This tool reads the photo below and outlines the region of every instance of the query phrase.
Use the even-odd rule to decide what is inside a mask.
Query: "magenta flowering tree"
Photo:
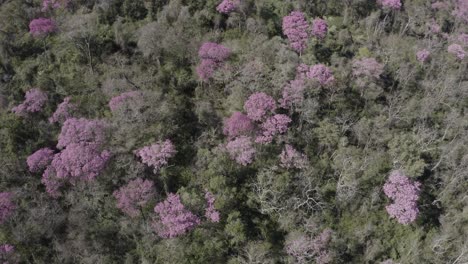
[[[125,92],[119,95],[112,98],[109,102],[109,106],[112,112],[115,112],[125,104],[128,103],[133,103],[138,100],[141,100],[143,96],[141,92],[137,91],[128,91],[130,92]]]
[[[205,198],[207,203],[205,211],[205,216],[209,221],[217,223],[220,219],[220,215],[218,211],[214,208],[215,199],[214,195],[211,192],[207,191],[205,193]]]
[[[297,11],[293,11],[287,16],[283,17],[282,26],[283,33],[288,39],[290,43],[291,48],[301,54],[307,47],[307,41],[309,36],[308,33],[308,28],[309,26],[306,20],[304,13]]]
[[[220,64],[217,62],[216,61],[207,59],[208,60],[202,60],[200,64],[196,67],[196,72],[200,79],[206,82],[210,79],[218,68]]]
[[[200,219],[195,215],[191,212],[185,208],[185,206],[181,203],[179,195],[170,193],[165,201],[159,203],[155,206],[154,211],[157,215],[157,218],[154,219],[152,223],[152,227],[159,236],[165,238],[171,238],[179,236],[184,234],[194,228],[200,224]]]
[[[118,190],[114,191],[113,195],[117,200],[117,206],[120,210],[126,214],[131,217],[136,217],[140,215],[141,208],[145,206],[150,200],[156,196],[156,192],[153,181],[137,178],[137,179],[130,181],[127,185],[123,186]]]
[[[374,58],[361,58],[363,59],[354,60],[353,63],[352,67],[353,71],[353,76],[358,77],[367,77],[377,79],[379,79],[384,70],[384,65],[380,63]]]
[[[318,18],[313,20],[311,34],[317,38],[319,39],[323,39],[325,38],[328,31],[328,26],[325,20]]]
[[[377,0],[377,3],[383,7],[384,9],[393,10],[400,10],[402,6],[401,0]]]
[[[5,264],[14,264],[19,263],[19,259],[16,253],[15,252],[15,248],[13,245],[7,244],[1,244],[0,247],[0,263]]]
[[[280,107],[285,109],[289,109],[295,105],[299,105],[303,102],[304,98],[304,91],[305,87],[304,80],[302,79],[296,79],[289,82],[289,83],[284,86],[282,93],[282,97],[279,101]]]
[[[226,148],[227,151],[231,158],[237,162],[237,163],[242,165],[245,166],[249,164],[253,161],[256,151],[254,147],[253,146],[251,138],[246,136],[240,136],[231,141],[227,143]]]
[[[13,193],[11,192],[0,192],[0,224],[3,224],[13,213],[16,208],[16,206],[13,202]]]
[[[306,74],[307,78],[318,81],[321,85],[327,85],[333,83],[335,79],[330,69],[324,65],[322,64],[317,64],[312,66],[311,66],[309,70]]]
[[[62,123],[66,121],[68,119],[72,117],[73,111],[74,113],[77,109],[76,105],[70,102],[71,98],[70,97],[66,97],[63,101],[63,102],[59,104],[56,110],[53,114],[49,119],[49,123]]]
[[[60,194],[60,189],[65,181],[57,178],[53,166],[48,166],[42,175],[41,182],[45,187],[47,192],[52,198],[56,198],[60,197],[61,193]]]
[[[141,149],[137,151],[137,154],[141,159],[143,163],[154,168],[154,172],[157,173],[163,166],[167,165],[170,158],[174,157],[177,152],[174,146],[170,140],[165,140],[164,142],[160,142],[153,144],[149,146],[146,146]]]
[[[261,135],[257,136],[256,140],[256,143],[263,143],[261,144],[271,143],[273,139],[276,135],[285,133],[287,131],[289,123],[293,121],[286,115],[282,114],[277,114],[267,119],[261,126],[262,130]]]
[[[224,124],[223,133],[230,138],[232,138],[243,135],[247,135],[250,133],[254,130],[254,125],[251,119],[246,115],[240,112],[234,112],[231,116],[224,121]]]
[[[222,45],[216,43],[210,42],[205,42],[199,49],[198,54],[202,62],[197,66],[196,71],[199,77],[204,81],[208,81],[219,67],[222,66],[224,61],[230,57],[231,51],[226,47]]]
[[[56,31],[57,27],[55,21],[51,19],[47,18],[38,18],[32,20],[29,25],[30,33],[33,37],[41,37],[46,36]]]
[[[46,168],[51,162],[52,161],[54,156],[54,152],[52,149],[48,148],[41,148],[32,154],[27,158],[27,162],[29,169],[29,171],[34,172],[39,172]]]
[[[391,172],[391,173],[387,181],[383,187],[384,192],[386,196],[393,200],[392,204],[386,206],[386,209],[391,218],[395,218],[399,223],[406,225],[415,221],[419,212],[417,205],[417,201],[419,198],[420,188],[421,184],[418,182],[413,182],[399,170],[395,170]]]
[[[455,0],[454,3],[455,6],[453,11],[452,14],[453,15],[462,21],[466,23],[468,23],[468,1],[466,0]]]
[[[13,107],[12,112],[13,112],[18,116],[25,117],[32,113],[40,112],[43,108],[48,99],[47,94],[44,92],[36,88],[33,88],[25,93],[25,100],[19,105],[15,107]]]
[[[286,144],[283,150],[280,155],[280,166],[289,169],[293,168],[302,169],[306,168],[307,164],[308,164],[308,160],[306,155],[301,153],[295,149],[295,148],[288,144]]]
[[[318,264],[326,264],[332,262],[332,257],[328,249],[332,236],[332,231],[329,229],[325,229],[319,234],[314,238],[312,238],[306,235],[300,235],[295,238],[288,240],[285,245],[285,249],[287,254],[291,256],[295,259],[296,263],[302,264],[309,263],[313,260]]]
[[[62,149],[73,143],[91,143],[97,145],[102,145],[106,142],[107,136],[107,132],[108,126],[104,121],[100,120],[90,120],[83,118],[68,118],[64,123],[61,130],[61,133],[59,134],[57,148]]]
[[[244,109],[246,112],[248,117],[252,120],[256,121],[260,121],[264,119],[267,114],[272,113],[276,110],[276,103],[274,99],[270,96],[262,92],[258,92],[251,95],[244,104]]]
[[[416,54],[416,56],[417,60],[421,63],[424,63],[429,59],[430,53],[427,49],[421,49],[423,50],[419,50]]]
[[[452,44],[448,46],[448,52],[456,56],[459,60],[463,60],[466,55],[466,53],[461,45],[457,44]]]
[[[52,9],[66,8],[68,6],[69,2],[69,0],[42,0],[42,7],[41,11],[44,12],[45,12]]]
[[[240,3],[240,0],[223,0],[216,8],[216,10],[220,13],[224,14],[228,14],[236,10],[238,7]]]
[[[307,65],[303,63],[300,63],[296,68],[296,80],[303,80],[307,79],[307,74],[310,70],[310,67]]]

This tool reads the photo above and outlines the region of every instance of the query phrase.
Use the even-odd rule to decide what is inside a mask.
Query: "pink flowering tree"
[[[91,143],[97,145],[102,145],[106,142],[107,138],[108,128],[107,124],[101,120],[90,120],[83,118],[68,118],[64,123],[61,130],[61,133],[59,134],[57,148],[62,149],[73,143]]]
[[[234,112],[231,116],[224,121],[224,124],[223,133],[230,138],[234,138],[238,136],[245,135],[247,135],[253,131],[255,127],[251,119],[246,115],[240,112]]]
[[[140,215],[141,208],[145,206],[148,202],[156,196],[156,192],[153,181],[148,180],[144,180],[138,177],[137,179],[130,181],[127,185],[123,186],[118,190],[114,191],[113,195],[117,200],[117,206],[120,210],[126,214],[131,217],[136,217]]]
[[[250,137],[244,136],[240,136],[231,141],[227,143],[226,148],[227,151],[231,158],[237,162],[237,163],[242,165],[245,166],[253,162],[253,161],[256,151],[252,143],[252,141]]]
[[[57,31],[57,27],[55,21],[51,19],[47,18],[38,18],[32,20],[29,25],[30,33],[33,37],[43,37],[48,35],[56,31]]]
[[[49,165],[46,169],[42,175],[41,182],[45,187],[47,193],[53,198],[57,198],[61,196],[60,188],[62,187],[65,181],[56,177],[56,174],[53,167]]]
[[[240,3],[240,0],[223,0],[216,8],[216,10],[220,13],[224,14],[228,14],[236,10],[238,7]]]
[[[13,193],[11,192],[0,192],[0,224],[3,224],[13,213],[16,208],[16,206],[13,202]]]
[[[162,167],[167,165],[170,158],[174,157],[177,152],[174,146],[170,140],[166,140],[166,141],[153,144],[149,146],[146,146],[141,149],[137,151],[137,156],[139,156],[144,164],[153,167],[155,173],[157,173]]]
[[[293,11],[287,16],[283,17],[282,26],[283,34],[288,38],[291,48],[297,52],[302,53],[307,47],[307,41],[309,36],[308,33],[308,28],[309,26],[304,14],[304,13],[297,11]]]
[[[154,211],[157,215],[153,221],[152,226],[154,230],[160,237],[165,238],[171,238],[179,236],[184,234],[199,225],[201,221],[198,217],[191,212],[185,208],[185,206],[181,203],[179,195],[170,193],[165,201],[159,203],[155,206]]]
[[[466,53],[461,45],[457,44],[452,44],[448,46],[448,52],[456,56],[459,60],[463,60],[466,55]]]
[[[380,63],[374,58],[361,58],[363,59],[354,60],[352,66],[353,72],[353,76],[358,78],[361,77],[367,77],[377,79],[379,79],[384,70],[384,65]]]
[[[205,42],[199,49],[198,55],[202,62],[197,66],[196,71],[199,77],[204,81],[208,81],[212,76],[217,69],[223,65],[224,61],[228,59],[231,54],[231,50],[222,45],[212,42]]]
[[[420,189],[420,183],[412,181],[399,170],[395,170],[391,172],[391,173],[387,181],[383,187],[384,192],[387,197],[393,200],[392,204],[386,206],[386,209],[391,218],[395,218],[399,223],[406,225],[415,221],[419,212],[417,205],[417,200],[419,199]]]
[[[0,263],[5,264],[14,264],[19,263],[19,258],[17,254],[15,252],[15,248],[13,245],[7,244],[1,244],[0,247]]]
[[[296,79],[289,82],[289,83],[284,86],[282,93],[282,97],[279,101],[280,107],[285,109],[289,109],[302,103],[304,99],[304,94],[305,84],[303,79]]]
[[[452,11],[452,15],[453,15],[465,23],[468,23],[468,1],[466,0],[455,0],[454,3],[454,10]]]
[[[333,259],[328,249],[332,236],[332,232],[330,229],[326,229],[323,231],[314,238],[310,237],[306,235],[299,235],[294,238],[290,239],[286,242],[285,247],[286,253],[294,258],[296,262],[300,264],[311,263],[311,261],[315,261],[314,263],[320,264],[324,264],[331,263]]]
[[[256,121],[260,121],[265,118],[267,114],[273,113],[276,109],[276,103],[274,99],[270,96],[262,92],[258,92],[251,95],[244,104],[244,109],[246,112],[248,117],[252,120]]]
[[[26,92],[25,96],[25,100],[19,105],[13,108],[12,110],[17,116],[26,117],[30,114],[33,113],[39,112],[42,110],[48,99],[47,94],[44,92],[36,88],[34,88]]]
[[[271,143],[273,139],[276,135],[285,133],[287,131],[289,123],[293,121],[286,115],[282,114],[277,114],[267,119],[261,126],[262,130],[261,135],[257,136],[256,140],[256,143],[263,143],[261,144]]]
[[[334,77],[330,69],[324,65],[322,64],[318,64],[310,67],[309,71],[306,73],[306,77],[309,79],[315,80],[322,85],[328,85],[334,82]]]
[[[299,169],[305,169],[308,163],[308,160],[306,155],[301,153],[295,149],[295,148],[288,144],[286,144],[283,150],[280,155],[280,166],[289,169],[294,168]]]
[[[400,10],[402,6],[401,0],[377,0],[377,3],[383,7],[384,9],[391,10]]]
[[[66,8],[68,6],[69,2],[69,0],[43,0],[42,3],[42,7],[41,11],[44,12],[50,10],[62,8]]]
[[[27,158],[27,162],[29,169],[29,171],[34,172],[34,173],[39,172],[46,168],[51,162],[52,161],[54,156],[54,152],[52,149],[48,148],[41,148],[32,154]]]
[[[217,223],[220,219],[220,215],[218,211],[214,208],[215,199],[214,195],[211,192],[207,191],[205,193],[205,198],[207,203],[205,211],[205,216],[209,221]]]
[[[318,18],[313,20],[311,34],[317,38],[319,39],[323,39],[326,37],[328,30],[328,26],[325,20]]]
[[[430,53],[427,49],[423,49],[418,51],[417,50],[416,56],[417,60],[421,63],[424,63],[429,59]]]
[[[202,60],[200,64],[196,67],[196,72],[200,79],[206,82],[211,78],[219,67],[220,65],[221,64],[213,60]]]
[[[122,107],[127,104],[135,104],[136,101],[142,100],[143,96],[142,92],[136,91],[129,91],[131,92],[126,92],[112,98],[109,102],[109,106],[112,112],[115,112]]]
[[[71,98],[70,97],[66,97],[63,101],[63,102],[59,104],[56,110],[53,114],[49,119],[49,123],[62,123],[66,121],[68,119],[72,117],[72,115],[77,109],[76,105],[70,102]]]

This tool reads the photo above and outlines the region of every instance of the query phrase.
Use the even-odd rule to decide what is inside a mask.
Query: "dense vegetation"
[[[468,263],[468,53],[468,0],[385,0],[37,0],[0,0],[0,263],[363,263]]]

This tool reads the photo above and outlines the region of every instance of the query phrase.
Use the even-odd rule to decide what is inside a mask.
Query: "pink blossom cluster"
[[[47,167],[51,162],[52,161],[54,156],[54,152],[52,149],[48,148],[41,148],[32,154],[27,158],[27,162],[29,169],[29,171],[33,172],[37,172],[41,171]]]
[[[12,111],[13,112],[18,116],[25,117],[29,115],[27,114],[34,113],[41,111],[48,99],[47,94],[44,92],[36,88],[34,88],[26,92],[25,96],[25,100],[19,105],[13,108]]]
[[[468,0],[456,0],[455,3],[455,7],[452,13],[452,15],[453,15],[463,21],[463,22],[468,23]]]
[[[322,19],[318,18],[317,18],[313,20],[311,35],[319,39],[324,39],[328,31],[328,26],[326,21]]]
[[[71,118],[73,112],[75,112],[77,108],[76,105],[70,102],[71,98],[70,97],[66,97],[63,101],[63,102],[59,104],[56,110],[53,114],[49,119],[49,123],[62,123],[66,121],[67,119]]]
[[[125,92],[119,95],[112,98],[109,102],[109,106],[112,112],[116,111],[124,105],[124,104],[133,102],[136,100],[141,100],[142,98],[142,93],[138,91],[132,91],[128,92]]]
[[[159,217],[153,220],[152,226],[155,231],[160,237],[167,238],[172,238],[184,234],[195,227],[200,224],[200,219],[195,215],[191,212],[185,208],[185,206],[181,203],[179,195],[170,193],[165,201],[159,203],[154,207],[154,211]]]
[[[461,45],[457,44],[452,44],[448,46],[448,52],[456,56],[458,59],[463,60],[465,58],[466,54],[466,53]]]
[[[236,10],[238,7],[240,3],[240,0],[223,0],[216,8],[216,10],[220,13],[224,14],[228,14]]]
[[[107,130],[108,126],[104,121],[100,120],[90,120],[83,118],[68,118],[64,123],[61,130],[61,133],[59,134],[57,148],[62,149],[73,143],[90,143],[99,145],[103,145],[107,138]]]
[[[234,138],[238,136],[244,135],[248,135],[250,133],[254,130],[254,125],[251,119],[246,115],[240,112],[234,112],[231,116],[224,121],[224,125],[223,132],[229,138]]]
[[[154,168],[155,173],[159,171],[162,167],[168,164],[168,160],[174,156],[177,152],[174,146],[170,140],[166,140],[162,142],[155,143],[149,146],[146,146],[141,149],[137,151],[137,155],[141,158],[142,162]]]
[[[64,182],[64,181],[56,177],[53,166],[48,166],[42,175],[41,182],[45,187],[46,188],[46,192],[53,198],[57,198],[61,196],[60,189]]]
[[[206,202],[207,200],[207,205],[205,211],[205,216],[209,221],[214,222],[216,223],[220,221],[220,216],[219,212],[215,209],[214,205],[215,201],[215,197],[214,196],[211,192],[207,191],[206,190],[205,196]]]
[[[245,166],[253,162],[254,157],[256,153],[256,151],[252,143],[252,141],[250,137],[244,136],[240,136],[231,141],[227,143],[226,148],[227,151],[232,159],[236,161],[237,163]]]
[[[51,19],[47,18],[36,18],[38,19],[34,19],[29,23],[30,34],[35,37],[40,37],[45,36],[56,31],[57,27],[55,21]]]
[[[16,205],[12,202],[13,197],[13,193],[11,192],[0,192],[0,224],[3,224],[13,213],[16,208]]]
[[[266,144],[267,143],[271,143],[273,139],[276,135],[285,133],[287,131],[289,123],[293,121],[286,115],[282,114],[277,114],[267,119],[261,126],[262,130],[261,135],[257,136],[256,140],[256,143]]]
[[[15,253],[15,247],[9,244],[1,244],[0,247],[0,263],[5,264],[12,264],[19,263],[18,260],[17,256]]]
[[[330,263],[332,259],[331,255],[327,249],[331,240],[332,232],[330,229],[326,229],[314,238],[304,235],[302,235],[294,239],[287,242],[285,248],[287,254],[295,258],[296,262],[295,263],[303,264],[308,263],[313,259],[318,264],[325,264]]]
[[[210,42],[205,42],[200,48],[198,53],[201,60],[201,63],[197,66],[196,71],[199,77],[204,81],[208,81],[212,76],[217,69],[222,66],[225,60],[230,56],[231,52],[228,48],[222,45],[216,43]]]
[[[309,26],[304,14],[304,13],[297,11],[293,11],[287,16],[283,17],[282,25],[283,33],[288,39],[290,43],[291,48],[300,53],[304,51],[307,47],[307,41],[309,36],[307,31]]]
[[[423,50],[419,50],[416,54],[416,56],[417,60],[421,63],[424,63],[429,59],[430,53],[427,49],[421,49]]]
[[[311,66],[309,70],[306,74],[307,78],[310,79],[318,81],[321,85],[327,85],[333,83],[335,79],[330,69],[329,68],[322,64],[318,64]]]
[[[431,4],[431,6],[432,9],[440,10],[444,9],[448,9],[449,7],[447,3],[440,1],[438,1]]]
[[[392,10],[400,10],[402,6],[401,0],[377,0],[377,3],[383,7],[384,8]]]
[[[282,99],[279,100],[280,106],[285,109],[288,109],[295,105],[299,105],[303,102],[304,98],[304,94],[305,84],[303,79],[296,79],[289,82],[289,83],[284,86],[282,93]]]
[[[156,194],[155,188],[153,182],[149,180],[144,180],[138,177],[137,179],[130,181],[127,185],[123,186],[118,190],[114,191],[113,195],[117,200],[117,207],[130,217],[136,217],[140,215],[140,211],[141,207],[145,206]]]
[[[301,153],[295,149],[295,148],[288,144],[286,144],[280,155],[280,166],[289,169],[293,168],[302,169],[306,168],[307,164],[308,164],[308,160],[306,155]]]
[[[44,12],[51,9],[66,8],[69,3],[69,0],[43,0],[42,3],[42,7],[41,11]]]
[[[399,170],[393,170],[383,188],[384,192],[386,196],[393,200],[392,204],[386,206],[386,209],[389,214],[391,218],[395,218],[400,223],[406,225],[416,220],[417,216],[419,212],[417,205],[417,200],[419,199],[420,187],[420,182],[413,182]]]
[[[244,104],[244,109],[246,112],[248,117],[252,120],[256,121],[260,121],[264,119],[267,114],[272,113],[276,110],[276,103],[274,99],[270,96],[262,92],[258,92],[251,95]]]
[[[352,65],[353,71],[353,76],[358,77],[366,77],[378,79],[383,72],[384,66],[384,65],[380,63],[374,58],[363,58],[358,60],[354,60]]]

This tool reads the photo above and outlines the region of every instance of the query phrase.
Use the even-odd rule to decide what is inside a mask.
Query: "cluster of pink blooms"
[[[71,98],[70,97],[66,97],[63,102],[59,104],[56,110],[53,114],[49,119],[49,123],[62,123],[66,121],[67,119],[71,118],[73,112],[75,112],[77,108],[74,104],[70,102]]]
[[[288,39],[290,43],[291,48],[300,53],[304,51],[307,47],[307,41],[309,36],[307,31],[308,29],[308,23],[305,17],[304,13],[297,11],[293,11],[287,16],[283,17],[282,25],[283,33]]]
[[[185,206],[181,203],[179,195],[170,193],[165,201],[159,203],[155,206],[154,211],[159,217],[153,221],[152,226],[155,231],[160,237],[167,238],[172,238],[184,234],[195,227],[201,223],[200,219],[195,215],[191,212],[185,208]]]
[[[155,173],[159,171],[162,167],[168,164],[168,160],[174,156],[177,152],[174,146],[170,140],[165,140],[164,142],[160,142],[153,144],[149,146],[146,146],[141,149],[137,151],[137,155],[141,158],[142,162],[154,168]]]
[[[234,112],[231,116],[224,121],[224,125],[223,132],[229,138],[234,138],[238,136],[250,134],[254,129],[254,124],[253,124],[251,119],[246,115],[240,112]]]
[[[277,114],[267,119],[261,126],[262,130],[261,135],[257,136],[255,140],[256,143],[266,144],[267,143],[271,143],[273,139],[276,135],[285,133],[287,131],[289,123],[293,121],[286,115],[282,114]]]
[[[40,37],[45,36],[56,31],[57,27],[55,21],[51,19],[47,18],[36,18],[38,19],[34,19],[29,23],[30,34],[35,37]]]
[[[400,10],[402,6],[401,0],[377,0],[377,3],[383,7],[387,9],[394,10]]]
[[[48,148],[42,148],[31,154],[27,159],[27,163],[30,171],[35,173],[41,171],[47,167],[51,162],[52,161],[54,156],[54,152],[52,149]]]
[[[384,192],[386,196],[393,200],[392,204],[386,206],[386,209],[389,214],[391,218],[395,218],[400,223],[405,225],[415,221],[419,212],[417,205],[417,200],[419,199],[420,187],[420,182],[413,182],[399,170],[394,170],[396,171],[392,171],[388,179],[383,188]]]
[[[205,42],[200,48],[198,53],[201,60],[201,63],[197,66],[196,71],[199,77],[204,81],[208,81],[212,76],[217,69],[222,66],[225,60],[230,56],[231,52],[228,48],[222,45],[216,43],[210,42]]]
[[[41,111],[48,99],[47,94],[36,88],[34,88],[26,92],[24,102],[17,106],[12,109],[12,113],[13,111],[17,116],[25,117],[29,115],[27,114],[34,113]]]
[[[153,182],[149,180],[144,180],[140,178],[131,181],[126,185],[115,191],[113,195],[117,200],[117,207],[125,213],[131,217],[136,217],[140,215],[140,209],[146,205],[156,194],[155,188]]]
[[[13,193],[9,192],[0,192],[0,224],[3,224],[13,213],[17,206],[13,203],[12,199],[13,197]]]
[[[429,59],[430,53],[427,49],[421,49],[423,50],[419,50],[416,54],[416,57],[419,62],[424,63]]]
[[[236,10],[238,7],[240,3],[240,0],[223,0],[216,8],[217,11],[223,14],[228,14]]]
[[[267,114],[272,113],[276,110],[276,103],[274,99],[270,96],[262,92],[258,92],[251,95],[244,104],[244,109],[246,112],[248,117],[252,120],[256,121],[260,121],[264,119]]]
[[[317,37],[315,38],[321,39],[325,38],[326,35],[328,31],[328,26],[325,20],[318,18],[313,20],[311,35]]]
[[[331,240],[332,232],[330,229],[326,229],[314,238],[311,238],[305,235],[302,235],[297,238],[286,243],[285,247],[287,254],[295,258],[296,262],[300,264],[310,263],[313,258],[317,264],[326,264],[332,262],[332,257],[327,249]]]
[[[44,12],[51,9],[66,8],[69,3],[69,0],[43,0],[42,3],[42,7],[41,11]]]
[[[233,159],[238,163],[245,166],[249,164],[253,161],[256,151],[253,145],[251,138],[246,136],[240,136],[231,141],[226,145],[226,149],[232,159]]]
[[[455,16],[466,23],[468,23],[468,1],[466,0],[456,0],[455,3],[455,8],[452,13]]]
[[[55,198],[60,197],[61,193],[60,192],[60,188],[61,188],[63,184],[63,180],[61,180],[55,176],[54,168],[52,166],[48,166],[42,175],[41,182],[45,187],[47,192],[51,197]]]
[[[207,206],[205,210],[205,216],[209,221],[217,223],[220,219],[220,215],[218,211],[214,208],[215,199],[214,195],[210,192],[208,190],[205,194],[205,198],[207,202]]]
[[[368,77],[378,79],[383,72],[384,66],[384,65],[379,63],[375,58],[363,58],[358,60],[354,60],[352,65],[353,71],[353,76],[358,77]]]
[[[280,106],[285,109],[288,109],[294,105],[298,105],[302,103],[304,99],[304,93],[305,85],[304,80],[300,79],[296,79],[289,82],[289,83],[284,86],[282,93],[282,99],[279,100]]]
[[[448,52],[456,56],[458,59],[463,60],[466,55],[466,53],[461,45],[457,44],[452,44],[448,46]]]
[[[306,168],[307,164],[308,164],[308,160],[306,155],[301,153],[295,149],[295,148],[288,144],[286,144],[284,149],[283,150],[280,155],[280,166],[289,169],[293,168],[302,169]]]
[[[436,10],[447,9],[449,8],[448,4],[444,2],[438,1],[439,2],[435,2],[431,4],[431,8]]]
[[[307,78],[310,79],[318,81],[321,85],[327,85],[333,83],[335,79],[330,69],[329,68],[322,64],[318,64],[311,66],[309,70],[306,74]]]
[[[73,143],[91,143],[101,145],[106,141],[107,135],[107,126],[105,122],[101,120],[90,120],[83,118],[68,118],[64,123],[61,130],[61,133],[59,134],[57,148],[61,149]]]
[[[129,92],[125,92],[119,95],[112,98],[109,102],[109,106],[112,112],[114,112],[120,108],[126,103],[131,102],[135,100],[139,100],[142,99],[142,93],[138,91],[131,91]]]
[[[13,264],[18,263],[18,259],[15,253],[15,247],[9,244],[3,244],[1,245],[0,246],[0,263],[5,264]]]

